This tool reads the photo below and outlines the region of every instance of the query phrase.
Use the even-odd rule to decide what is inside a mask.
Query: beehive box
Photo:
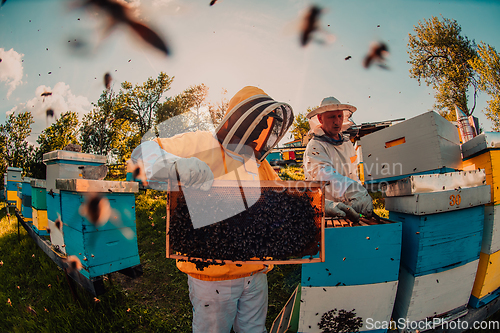
[[[47,209],[46,200],[46,181],[41,179],[31,179],[32,196],[32,206],[33,226],[33,230],[39,235],[48,235],[47,229],[48,225]]]
[[[138,184],[134,182],[109,181],[74,179],[58,179],[55,186],[60,190],[62,211],[61,218],[63,225],[65,247],[67,255],[76,255],[84,265],[81,273],[89,279],[138,265],[140,261],[138,250],[135,217],[135,197],[134,193],[138,192]],[[99,228],[80,215],[79,209],[88,196],[96,193],[108,200],[111,208],[111,219]]]
[[[462,162],[461,160],[459,135],[455,126],[434,111],[431,111],[365,136],[361,138],[365,183],[370,183],[394,180],[413,174],[422,173],[436,173],[461,169]]]
[[[299,332],[322,332],[318,325],[323,314],[333,309],[350,311],[354,310],[357,317],[361,318],[363,325],[359,331],[371,331],[365,319],[381,322],[389,322],[391,317],[396,295],[400,262],[402,231],[402,222],[396,222],[385,219],[379,221],[362,219],[359,224],[353,224],[345,220],[326,219],[325,238],[325,262],[302,265]]]
[[[26,177],[24,177],[22,182],[21,185],[22,186],[21,191],[22,196],[21,199],[21,212],[26,222],[27,221],[32,221],[32,197],[31,182],[32,178]]]
[[[47,165],[46,182],[46,197],[48,224],[51,231],[50,236],[52,245],[60,251],[66,254],[65,249],[64,233],[60,230],[56,228],[54,223],[61,214],[61,200],[59,191],[56,187],[56,179],[82,179],[82,169],[87,165],[96,166],[105,164],[106,160],[106,156],[96,155],[69,151],[58,150],[43,154],[43,162]]]
[[[106,163],[106,156],[67,151],[60,150],[56,150],[43,155],[43,162],[47,165],[46,186],[47,191],[51,190],[55,193],[60,193],[56,186],[56,179],[83,179],[82,170],[85,166],[98,166]]]
[[[491,203],[495,205],[500,204],[500,133],[494,132],[488,132],[477,136],[471,140],[462,145],[462,152],[464,157],[463,166],[464,169],[484,169],[486,174],[486,183],[491,186]]]
[[[479,263],[471,295],[472,295],[469,303],[473,308],[478,308],[492,301],[500,295],[500,251],[490,254],[482,253],[481,251]]]
[[[490,187],[488,184],[469,188],[460,188],[436,192],[418,193],[409,196],[389,197],[385,198],[385,203],[386,209],[390,211],[422,216],[427,215],[464,209],[465,208],[473,207],[490,203]]]
[[[443,271],[478,259],[481,246],[484,214],[483,206],[469,208],[450,212],[420,216],[390,211],[389,219],[403,222],[403,230],[401,262],[411,273],[417,276]]]
[[[17,193],[16,204],[16,208],[21,214],[22,210],[22,179],[21,182],[17,183]]]
[[[483,237],[481,251],[486,254],[491,254],[500,251],[500,205],[490,206],[492,205],[486,205],[484,208],[484,224]]]
[[[464,315],[467,313],[467,306],[472,288],[479,260],[475,260],[464,265],[440,272],[425,275],[415,276],[402,265],[400,271],[398,289],[393,314],[393,318],[397,323],[401,318],[412,322],[427,320],[432,322],[433,318],[439,318],[443,320],[452,320]]]
[[[388,197],[411,196],[420,193],[426,193],[448,191],[463,188],[475,187],[479,186],[486,185],[486,174],[484,170],[478,170],[461,171],[438,174],[414,175],[391,183],[381,184],[381,189],[384,196]]]
[[[168,191],[167,200],[167,257],[200,262],[249,263],[259,263],[268,262],[284,264],[324,261],[324,226],[323,222],[324,202],[324,182],[288,181],[242,181],[216,180],[209,191],[174,188]],[[206,226],[194,229],[192,225],[199,226],[203,224]]]

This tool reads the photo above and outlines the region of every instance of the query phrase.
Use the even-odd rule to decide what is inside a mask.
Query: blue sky
[[[457,20],[463,34],[477,42],[482,41],[500,50],[500,1],[358,0],[343,1],[259,0],[223,0],[210,7],[207,0],[141,0],[129,1],[138,20],[148,25],[164,37],[172,50],[172,56],[168,57],[142,42],[126,27],[116,29],[106,39],[102,36],[105,14],[95,11],[71,8],[79,2],[55,0],[8,0],[0,10],[0,103],[0,123],[4,123],[7,113],[32,110],[36,122],[33,126],[32,144],[46,125],[45,111],[49,106],[58,114],[68,110],[77,111],[82,116],[91,109],[90,103],[97,101],[104,88],[103,75],[109,71],[114,79],[114,90],[119,90],[119,82],[141,83],[163,71],[176,78],[165,97],[176,95],[191,85],[205,83],[210,89],[210,98],[214,101],[221,100],[221,89],[226,89],[228,99],[245,85],[257,85],[276,100],[289,103],[297,114],[319,104],[324,97],[334,96],[343,102],[355,105],[359,109],[352,118],[358,123],[413,117],[432,109],[434,103],[433,90],[410,78],[407,49],[408,35],[419,22],[437,15]],[[333,43],[310,43],[306,48],[299,45],[297,28],[300,16],[312,3],[325,8],[320,24],[325,33],[316,34],[316,39],[336,38]],[[388,71],[374,66],[366,70],[361,64],[372,41],[383,41],[389,46]],[[485,130],[491,130],[491,125],[482,112],[489,97],[480,93],[475,113]],[[75,51],[75,39],[87,45],[86,51]],[[54,94],[44,99],[39,94],[49,90]]]

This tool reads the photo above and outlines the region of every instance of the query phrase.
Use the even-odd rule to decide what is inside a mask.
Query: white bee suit
[[[343,196],[347,188],[352,184],[359,181],[357,174],[356,155],[353,145],[348,139],[339,145],[335,145],[320,140],[316,137],[314,137],[308,144],[305,151],[303,163],[306,180],[330,181],[330,183],[326,188],[325,199],[335,201],[345,201]],[[320,127],[316,127],[312,132],[319,136],[324,135],[323,131]]]

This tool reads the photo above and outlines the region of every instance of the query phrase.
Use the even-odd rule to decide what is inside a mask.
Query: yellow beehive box
[[[488,132],[477,136],[471,140],[462,145],[462,151],[464,159],[463,164],[463,170],[478,169],[484,169],[486,174],[486,183],[491,186],[491,204],[495,205],[500,203],[500,133],[494,132]]]
[[[496,252],[491,254],[480,253],[480,258],[475,280],[473,288],[471,293],[473,297],[472,296],[470,304],[474,307],[479,307],[499,296],[497,292],[500,287],[500,251]]]

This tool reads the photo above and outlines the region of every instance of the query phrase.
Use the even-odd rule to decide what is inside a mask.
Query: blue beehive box
[[[98,166],[106,163],[106,156],[60,150],[56,150],[43,155],[43,162],[47,165],[46,182],[46,189],[47,193],[46,197],[48,224],[51,231],[50,236],[52,245],[65,254],[64,232],[56,228],[54,223],[61,214],[61,200],[59,191],[56,187],[56,179],[83,179],[82,172],[84,167],[88,165],[93,166]]]
[[[12,167],[8,167],[7,170],[7,186],[6,197],[9,205],[16,205],[17,200],[18,202],[18,197],[17,193],[18,189],[18,185],[21,181],[21,177],[22,169],[20,168]]]
[[[32,221],[32,195],[31,182],[32,178],[26,177],[24,177],[21,184],[21,213],[26,221]]]
[[[355,308],[356,316],[362,318],[363,325],[359,331],[367,331],[368,327],[366,320],[370,318],[375,321],[384,322],[390,321],[396,295],[400,263],[402,223],[382,219],[381,222],[354,226],[350,226],[339,220],[328,222],[325,231],[325,262],[302,264],[300,299],[299,308],[298,332],[321,332],[318,325],[322,315],[333,309],[350,311]]]
[[[57,180],[56,187],[60,190],[61,206],[61,219],[63,223],[65,247],[67,255],[76,255],[82,263],[83,267],[81,273],[89,279],[138,265],[140,261],[138,250],[135,219],[135,192],[138,192],[138,184],[134,182],[106,181],[74,179]],[[95,193],[107,199],[111,207],[111,218],[107,223],[97,228],[84,217],[80,215],[79,208],[84,203],[88,196]]]
[[[438,272],[456,267],[478,259],[481,246],[484,220],[484,205],[490,201],[489,193],[490,185],[483,185],[485,177],[484,171],[473,170],[441,174],[412,176],[389,185],[386,194],[385,204],[390,213],[389,219],[403,222],[403,240],[401,262],[414,276],[418,276]]]

